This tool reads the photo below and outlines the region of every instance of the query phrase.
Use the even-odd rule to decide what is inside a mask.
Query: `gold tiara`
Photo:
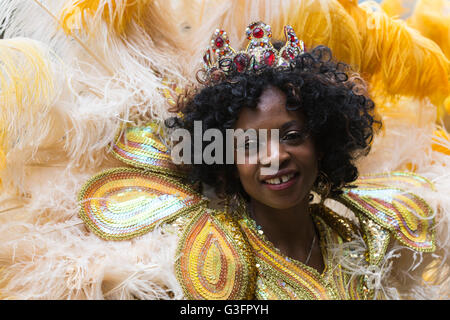
[[[298,39],[292,27],[287,24],[284,28],[284,32],[286,40],[285,44],[279,51],[275,49],[270,41],[272,34],[271,27],[263,22],[256,22],[249,25],[246,30],[247,38],[249,42],[245,50],[236,52],[229,44],[229,39],[226,31],[219,29],[215,31],[211,39],[210,47],[208,47],[203,58],[205,64],[206,70],[210,73],[216,70],[221,70],[228,74],[232,72],[244,72],[248,70],[252,70],[256,71],[266,67],[272,67],[289,66],[294,59],[305,51],[304,42]]]

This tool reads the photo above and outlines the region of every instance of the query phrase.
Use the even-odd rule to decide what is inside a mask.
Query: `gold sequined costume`
[[[446,127],[450,92],[447,38],[438,36],[448,31],[448,1],[384,1],[383,6],[368,1],[342,0],[260,1],[64,0],[4,0],[0,9],[0,142],[0,298],[5,299],[321,299],[448,299],[450,290],[448,253],[449,249],[450,189],[450,138]],[[179,89],[197,85],[195,75],[212,29],[224,28],[237,48],[245,42],[242,32],[251,21],[263,20],[279,32],[289,23],[308,48],[321,44],[330,47],[336,57],[352,66],[366,80],[385,128],[374,137],[371,153],[357,163],[361,177],[341,197],[312,205],[311,213],[320,232],[320,242],[326,268],[322,274],[280,253],[246,214],[245,203],[236,202],[226,210],[216,207],[201,191],[184,182],[184,173],[171,164],[165,129],[160,125],[171,113]],[[409,16],[396,19],[405,3],[414,4]]]
[[[411,173],[394,172],[360,177],[354,184],[358,187],[345,189],[344,194],[335,199],[353,209],[357,221],[353,221],[334,212],[323,204],[312,204],[311,213],[319,231],[325,269],[321,275],[315,269],[284,255],[264,237],[263,232],[248,215],[243,200],[233,209],[211,209],[207,201],[183,180],[179,172],[167,170],[161,175],[161,168],[168,168],[170,161],[154,164],[155,151],[160,150],[162,159],[168,151],[155,135],[149,133],[149,128],[158,129],[153,124],[142,127],[131,127],[125,131],[127,143],[114,146],[115,155],[127,164],[134,158],[147,159],[139,161],[140,169],[122,168],[110,169],[95,176],[88,181],[80,194],[81,216],[92,231],[106,240],[120,240],[133,238],[151,231],[155,226],[168,224],[175,227],[179,236],[176,253],[175,272],[186,297],[193,299],[367,299],[383,297],[383,292],[375,289],[376,274],[355,274],[344,266],[352,263],[375,273],[379,271],[392,237],[417,252],[433,252],[435,248],[434,212],[422,198],[405,190],[410,186],[433,190],[433,185],[426,179]],[[136,141],[141,142],[141,147],[136,151]],[[358,238],[363,239],[363,243],[354,244]],[[148,146],[161,146],[150,150]]]

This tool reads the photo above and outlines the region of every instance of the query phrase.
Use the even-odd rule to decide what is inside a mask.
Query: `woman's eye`
[[[237,149],[241,149],[250,150],[257,149],[258,145],[258,143],[257,141],[249,140],[244,143],[237,146]]]
[[[258,142],[256,141],[250,140],[252,141],[247,141],[245,144],[245,149],[248,150],[252,150],[257,148],[258,146]]]
[[[297,143],[302,142],[305,140],[305,134],[299,131],[290,131],[283,136],[282,140],[285,141],[293,143]]]

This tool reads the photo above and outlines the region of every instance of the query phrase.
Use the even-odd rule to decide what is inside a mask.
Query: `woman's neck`
[[[299,261],[305,262],[310,255],[311,257],[309,265],[313,266],[320,272],[323,268],[323,263],[320,250],[319,241],[314,222],[309,210],[309,201],[307,199],[296,206],[288,209],[274,209],[252,199],[250,203],[250,212],[251,216],[261,228],[264,233],[266,238],[271,242],[284,254]]]

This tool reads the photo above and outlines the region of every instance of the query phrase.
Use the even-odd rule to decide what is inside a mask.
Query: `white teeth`
[[[294,175],[295,174],[290,174],[282,176],[279,178],[275,178],[266,180],[265,182],[269,184],[279,184],[284,183],[290,180]]]
[[[266,180],[266,183],[273,184],[280,184],[281,182],[279,178],[274,178],[272,179]]]

